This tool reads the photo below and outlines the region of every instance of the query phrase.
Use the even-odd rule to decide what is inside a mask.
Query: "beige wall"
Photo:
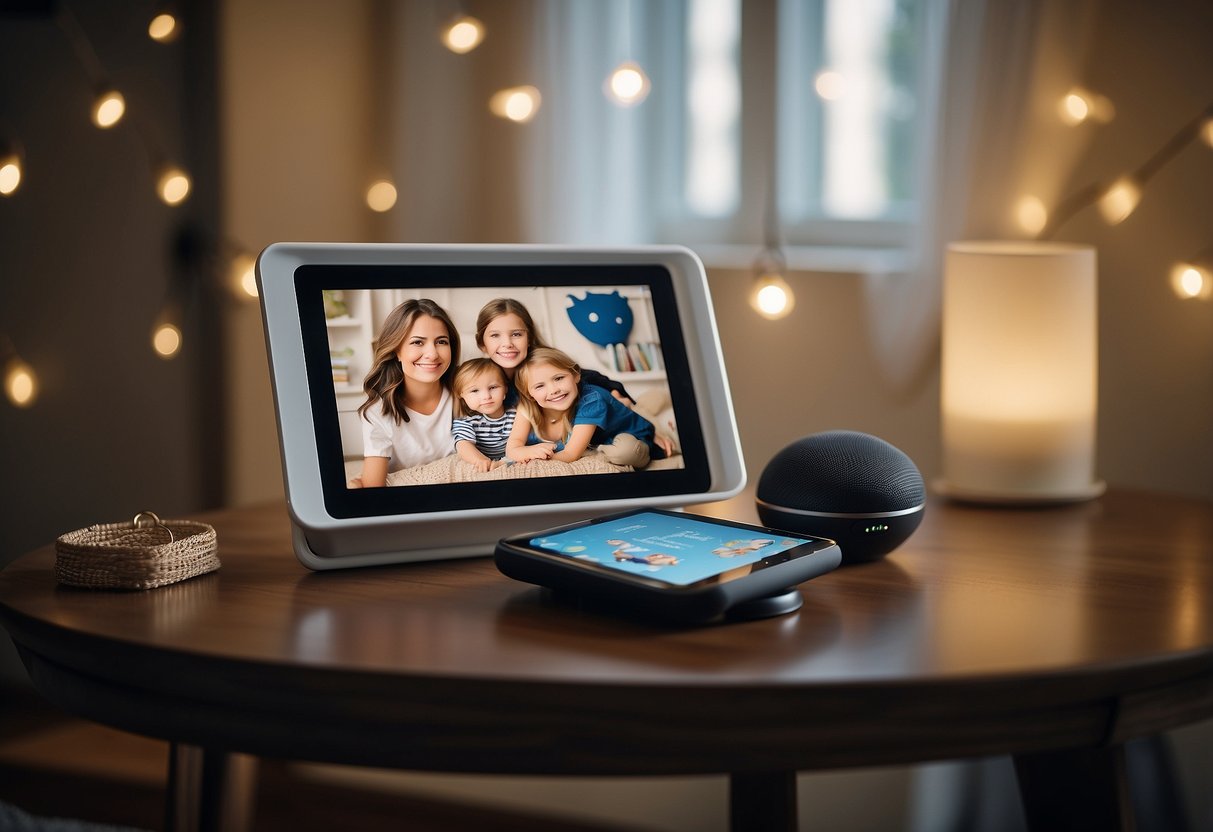
[[[221,86],[222,92],[225,232],[232,242],[255,252],[276,241],[370,240],[375,220],[361,198],[372,177],[369,128],[375,103],[370,44],[371,3],[316,0],[224,3],[221,21]],[[276,428],[259,307],[254,303],[230,306],[226,323],[228,371],[232,391],[227,416],[229,447],[227,489],[229,505],[241,505],[282,495],[282,479]]]

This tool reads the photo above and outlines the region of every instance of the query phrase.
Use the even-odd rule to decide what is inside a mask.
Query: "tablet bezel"
[[[320,569],[490,554],[497,539],[524,530],[643,505],[671,507],[733,496],[745,485],[745,472],[706,279],[697,257],[686,248],[588,249],[542,246],[463,246],[307,243],[275,243],[258,257],[257,272],[278,422],[287,499],[295,532],[295,552],[307,567]],[[679,470],[508,481],[527,485],[509,490],[490,484],[416,486],[348,491],[334,466],[331,446],[336,409],[327,364],[317,359],[316,319],[321,283],[337,274],[355,275],[351,283],[387,287],[403,280],[419,287],[431,276],[464,281],[464,285],[633,285],[630,275],[668,275],[668,280],[643,281],[670,295],[654,303],[673,315],[659,323],[663,345],[679,364],[670,378],[671,394],[686,399],[676,410],[687,433],[690,465]],[[546,280],[521,279],[523,273],[540,274]],[[423,498],[414,506],[404,493]]]

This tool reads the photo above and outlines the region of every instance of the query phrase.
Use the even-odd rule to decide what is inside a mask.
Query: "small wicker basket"
[[[148,589],[177,582],[218,569],[217,538],[214,528],[206,524],[181,520],[162,521],[153,512],[141,512],[129,523],[99,524],[62,535],[56,542],[55,573],[60,583],[72,586],[99,589]]]

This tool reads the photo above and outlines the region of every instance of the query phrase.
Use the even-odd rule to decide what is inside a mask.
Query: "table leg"
[[[1134,828],[1134,818],[1129,796],[1124,746],[1118,745],[1092,749],[1077,749],[1015,755],[1015,766],[1029,830],[1065,829],[1070,830],[1119,830],[1129,832]]]
[[[797,811],[796,771],[779,771],[758,773],[730,773],[730,832],[795,832],[798,826]]]
[[[165,828],[169,832],[240,832],[251,828],[256,784],[256,758],[177,743],[170,744],[169,756]]]

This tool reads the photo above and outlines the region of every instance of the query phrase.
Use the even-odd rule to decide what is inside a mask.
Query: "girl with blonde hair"
[[[519,366],[515,376],[515,385],[519,394],[518,410],[506,449],[507,457],[517,462],[528,462],[534,459],[553,459],[566,462],[575,462],[592,446],[596,446],[612,464],[642,468],[652,459],[663,459],[667,452],[657,443],[653,424],[599,387],[583,383],[581,369],[568,355],[556,349],[542,347],[531,349],[529,358]]]

